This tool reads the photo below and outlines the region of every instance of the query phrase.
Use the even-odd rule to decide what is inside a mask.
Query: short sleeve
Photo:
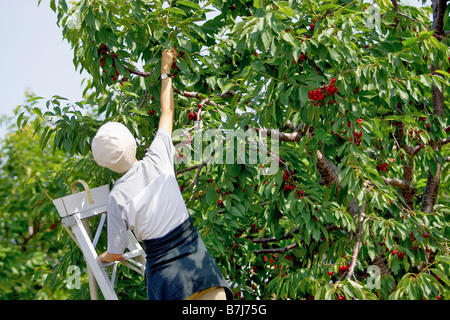
[[[118,207],[117,203],[114,198],[110,196],[108,199],[107,208],[107,241],[108,245],[107,250],[109,253],[116,254],[123,254],[128,245],[129,240],[128,235],[128,230],[127,225],[124,219],[122,219],[119,206]]]
[[[155,162],[158,167],[164,167],[168,165],[173,169],[174,164],[174,160],[175,148],[173,145],[172,140],[168,131],[162,128],[159,128],[155,136],[155,137],[147,151],[146,156],[151,158],[153,162]]]

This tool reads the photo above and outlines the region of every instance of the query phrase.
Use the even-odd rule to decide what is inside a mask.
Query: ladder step
[[[126,259],[124,260],[128,260],[136,257],[139,256],[143,255],[145,253],[142,250],[136,249],[126,253],[125,252],[122,256]]]

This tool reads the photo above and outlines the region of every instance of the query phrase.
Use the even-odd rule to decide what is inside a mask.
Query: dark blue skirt
[[[190,217],[166,235],[160,238],[147,240],[143,240],[146,257],[146,272],[147,298],[150,300],[182,300],[199,291],[207,289],[215,286],[224,287],[227,294],[228,299],[232,298],[232,294],[230,289],[213,258],[206,248],[203,241],[193,223]]]

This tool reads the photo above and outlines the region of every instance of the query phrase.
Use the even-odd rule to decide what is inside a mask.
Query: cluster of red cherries
[[[335,78],[332,78],[330,84],[324,87],[324,90],[321,89],[323,88],[319,88],[313,91],[309,91],[308,94],[308,99],[313,101],[311,102],[313,102],[316,107],[320,101],[324,101],[325,99],[325,95],[330,96],[337,93],[339,89],[335,86],[336,80]]]

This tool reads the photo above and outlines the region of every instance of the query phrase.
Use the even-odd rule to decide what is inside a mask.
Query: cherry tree
[[[106,121],[118,121],[126,124],[139,141],[138,156],[142,156],[154,137],[159,117],[159,77],[161,51],[175,47],[179,55],[173,69],[176,109],[174,129],[185,134],[178,145],[176,170],[179,183],[191,215],[206,244],[231,283],[237,299],[450,299],[449,286],[448,149],[450,126],[448,121],[450,64],[448,4],[445,0],[432,0],[432,11],[393,0],[376,1],[372,4],[361,1],[214,1],[53,1],[49,4],[55,12],[63,37],[72,45],[74,66],[90,75],[84,82],[85,100],[71,104],[56,96],[41,105],[23,113],[19,122],[34,121],[43,148],[49,144],[67,153],[70,166],[84,169],[71,179],[84,179],[92,185],[111,183],[119,177],[96,166],[90,153],[90,142],[99,126]],[[235,161],[213,161],[217,151],[204,134],[208,130],[216,132],[219,139],[235,146],[244,141],[243,149],[229,147]],[[260,159],[248,161],[252,148],[250,135],[226,140],[226,133],[239,131],[256,133]],[[138,291],[142,285],[133,275],[126,275],[127,285]],[[277,170],[263,174],[274,162]],[[273,140],[278,147],[275,153],[269,146]]]

